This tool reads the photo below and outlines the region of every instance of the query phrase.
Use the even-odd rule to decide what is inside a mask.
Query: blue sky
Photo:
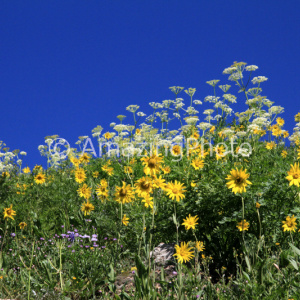
[[[34,1],[0,1],[0,60],[1,64],[0,81],[1,112],[0,137],[11,149],[20,149],[28,153],[23,165],[46,164],[46,159],[39,154],[38,145],[43,144],[45,136],[56,134],[66,139],[74,147],[78,136],[91,135],[91,130],[98,125],[110,131],[109,122],[117,121],[116,115],[126,114],[125,107],[131,104],[138,104],[145,113],[151,112],[147,104],[152,101],[159,102],[173,97],[168,88],[175,85],[197,88],[195,98],[202,100],[212,91],[205,82],[212,79],[220,79],[223,84],[228,83],[226,75],[221,72],[235,61],[242,61],[259,66],[255,76],[263,75],[270,79],[263,85],[263,94],[278,105],[285,106],[286,129],[291,132],[294,125],[293,117],[300,109],[300,58],[300,42],[299,1],[199,1],[118,1],[86,0],[58,1],[54,0]],[[240,103],[244,103],[244,98],[239,95]],[[235,87],[230,92],[237,95]],[[127,123],[132,121],[128,116]]]

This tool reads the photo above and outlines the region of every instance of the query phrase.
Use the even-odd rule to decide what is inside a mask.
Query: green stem
[[[175,226],[176,224],[176,242],[178,246],[178,228],[177,219],[176,210],[176,206],[175,201],[173,201],[174,205],[174,213],[176,222]]]
[[[63,285],[62,270],[62,244],[59,244],[59,248],[60,262],[60,266],[59,270],[60,278],[61,287],[61,291],[63,291]]]
[[[33,243],[31,258],[28,277],[29,277],[28,282],[28,300],[30,299],[30,285],[31,275],[31,271],[33,259],[33,255],[34,251],[35,241]]]

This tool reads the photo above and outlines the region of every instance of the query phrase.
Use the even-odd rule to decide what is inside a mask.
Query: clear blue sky
[[[0,137],[11,149],[20,149],[29,153],[24,160],[24,165],[46,164],[46,159],[40,156],[37,146],[44,143],[44,136],[56,134],[67,139],[73,148],[78,136],[91,135],[91,130],[99,124],[108,131],[110,122],[116,121],[115,115],[124,114],[126,106],[137,103],[145,113],[150,112],[147,104],[151,101],[159,102],[174,96],[167,88],[174,85],[197,88],[196,99],[202,100],[212,92],[205,82],[214,79],[221,79],[221,83],[227,83],[227,76],[222,74],[223,69],[237,60],[260,66],[255,73],[270,78],[263,86],[264,94],[278,105],[286,107],[283,117],[287,120],[287,128],[291,133],[294,123],[292,116],[300,110],[300,17],[300,1],[254,1],[200,1],[124,1],[84,0],[60,1],[52,0],[34,1],[0,1],[0,60],[1,64],[0,81],[1,114]]]

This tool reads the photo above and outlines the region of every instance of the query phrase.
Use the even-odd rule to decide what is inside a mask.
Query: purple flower
[[[76,252],[74,251],[76,250],[72,250],[72,253]]]
[[[46,240],[45,239],[41,237],[40,240],[42,241]]]
[[[61,234],[61,237],[64,238],[66,237],[66,234]]]
[[[107,237],[105,237],[104,240],[107,240]]]
[[[15,233],[11,233],[11,236],[14,237],[17,235]]]
[[[94,242],[98,241],[97,237],[98,235],[97,234],[93,234],[92,237],[91,241],[95,241]]]
[[[95,244],[93,244],[93,247],[97,248],[99,245]]]
[[[107,247],[106,246],[102,246],[103,249]]]
[[[113,238],[113,241],[116,241],[117,239],[118,238]]]
[[[75,236],[74,232],[68,232],[69,234],[69,241],[71,241],[73,243],[75,240]]]
[[[91,246],[86,245],[85,248],[89,248]]]
[[[177,272],[175,271],[172,272],[173,275],[177,275]]]
[[[64,228],[64,225],[61,225],[61,228]]]

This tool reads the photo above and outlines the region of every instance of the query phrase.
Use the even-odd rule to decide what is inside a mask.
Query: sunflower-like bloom
[[[186,192],[185,189],[184,185],[176,180],[175,179],[175,183],[171,182],[168,183],[165,189],[165,192],[166,190],[168,196],[173,200],[176,199],[177,203],[178,202],[185,197],[184,193]]]
[[[283,133],[283,137],[285,138],[289,137],[289,132],[286,130],[284,130]]]
[[[84,154],[80,156],[79,161],[79,162],[84,164],[88,164],[90,160],[90,155],[89,155],[86,153],[84,153]]]
[[[30,168],[29,167],[25,167],[23,170],[24,173],[26,174],[31,172]]]
[[[7,172],[6,171],[2,172],[2,177],[7,178],[11,177],[9,176],[11,175]]]
[[[132,188],[129,184],[127,186],[126,182],[122,182],[122,187],[116,186],[115,199],[118,202],[123,204],[132,202],[134,195]]]
[[[122,221],[123,225],[127,226],[129,222],[129,218],[125,216],[127,215],[125,213],[122,219]]]
[[[174,145],[171,150],[171,153],[176,156],[181,155],[181,151],[182,151],[180,146],[178,145]]]
[[[171,168],[168,166],[164,166],[166,167],[162,167],[162,172],[163,170],[164,174],[169,174],[171,172]]]
[[[276,147],[276,143],[273,141],[271,142],[267,142],[266,145],[266,149],[271,150]]]
[[[284,150],[281,152],[281,156],[284,158],[286,158],[288,153],[286,152],[288,151]]]
[[[232,192],[237,193],[241,193],[246,192],[246,188],[248,184],[252,184],[251,182],[246,179],[248,179],[250,175],[246,173],[247,169],[243,170],[243,169],[240,170],[236,169],[232,169],[230,173],[227,177],[226,180],[228,180],[228,182],[226,184],[229,189],[232,189]]]
[[[294,165],[291,165],[291,168],[289,172],[288,170],[288,176],[285,178],[290,181],[289,185],[297,185],[295,186],[299,187],[300,181],[300,174],[299,163],[295,163]]]
[[[99,176],[99,172],[98,171],[94,171],[92,174],[92,175],[94,178],[98,178]]]
[[[110,176],[114,175],[113,174],[113,170],[114,171],[113,167],[112,167],[107,164],[108,165],[104,165],[102,168],[102,170],[108,174]]]
[[[221,146],[214,147],[214,151],[216,152],[216,159],[219,160],[225,157],[226,155],[226,150],[224,146],[225,145],[221,145]]]
[[[86,199],[86,200],[90,198],[91,196],[91,188],[86,185],[88,184],[83,184],[77,191],[80,197],[82,197]]]
[[[14,220],[14,218],[12,218],[16,215],[16,211],[13,210],[12,207],[14,205],[10,204],[12,205],[8,208],[4,208],[4,219],[6,218],[10,218]]]
[[[153,208],[153,197],[151,197],[148,195],[146,195],[142,201],[147,209],[148,207]]]
[[[75,181],[79,183],[81,183],[85,181],[86,177],[85,170],[81,168],[79,168],[75,170]]]
[[[286,221],[282,221],[283,225],[282,224],[283,230],[284,231],[291,231],[295,232],[296,227],[297,229],[296,217],[294,217],[294,214],[292,217],[288,216],[286,217]]]
[[[161,154],[156,155],[156,154],[153,155],[148,157],[144,157],[140,160],[143,161],[144,168],[144,172],[146,175],[150,175],[152,176],[158,174],[160,171],[162,160]]]
[[[41,184],[45,183],[46,178],[45,174],[41,173],[38,173],[34,178],[34,179],[37,184]]]
[[[21,228],[23,230],[27,225],[27,223],[23,222],[19,223],[20,230]]]
[[[70,156],[70,158],[69,158],[72,164],[77,168],[78,167],[80,163],[79,159],[74,156]]]
[[[297,150],[297,158],[299,161],[300,157],[300,148],[298,149]]]
[[[128,166],[124,166],[124,172],[128,174],[133,174],[133,171],[132,167]]]
[[[195,170],[202,169],[204,166],[204,161],[202,159],[196,158],[194,159],[193,159],[191,164],[194,168]]]
[[[204,159],[205,159],[208,154],[209,156],[209,152],[204,149],[204,147],[203,147],[200,145],[199,145],[196,150],[197,154],[198,154],[199,158]]]
[[[40,165],[36,165],[33,169],[35,171],[42,171],[43,169],[44,168]]]
[[[112,138],[112,134],[110,132],[106,132],[103,136],[104,136],[104,138],[108,140]]]
[[[94,208],[93,204],[88,201],[90,200],[87,200],[87,201],[83,203],[81,207],[81,211],[83,211],[85,216],[90,214],[90,212],[94,210]]]
[[[137,135],[141,135],[141,129],[136,129],[135,134]]]
[[[107,190],[108,185],[106,180],[104,179],[103,179],[99,182],[101,183],[97,185],[96,189],[96,193],[98,197],[104,197],[104,198],[108,197],[108,188]]]
[[[241,231],[245,231],[248,230],[250,225],[249,222],[248,223],[245,219],[243,220],[242,221],[238,223],[236,227]]]
[[[203,242],[199,241],[197,241],[195,247],[199,253],[200,252],[201,252],[205,250],[205,247]]]
[[[279,116],[276,120],[276,122],[279,126],[283,126],[285,123],[284,119],[280,118]]]
[[[162,176],[156,177],[155,175],[153,178],[153,188],[161,188],[163,191],[166,185],[165,180],[165,179],[162,178]]]
[[[273,128],[272,131],[272,135],[276,137],[280,136],[283,132],[280,127],[275,127],[277,128]]]
[[[135,184],[135,190],[138,196],[140,197],[144,197],[149,194],[153,192],[153,183],[151,178],[149,177],[141,177]]]
[[[197,222],[199,218],[197,217],[199,216],[191,216],[189,213],[189,216],[182,220],[185,221],[181,224],[184,225],[186,230],[188,230],[192,228],[193,229],[195,229],[195,225],[199,224]]]
[[[175,247],[176,253],[172,256],[175,256],[179,263],[181,263],[189,261],[194,257],[194,254],[193,247],[189,247],[189,244],[184,242],[181,242],[181,245],[175,245]]]

